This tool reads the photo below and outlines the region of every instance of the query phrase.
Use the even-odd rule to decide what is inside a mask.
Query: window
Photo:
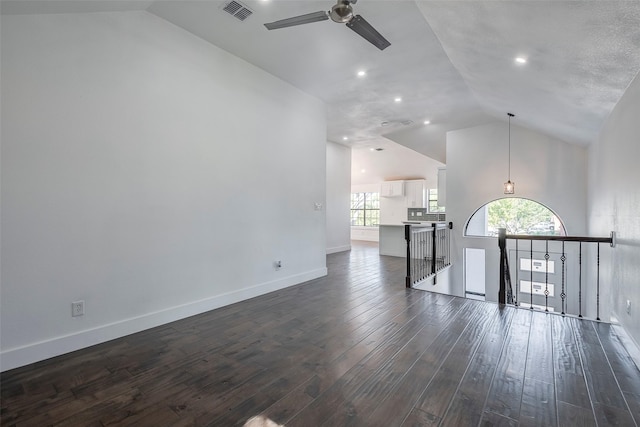
[[[440,213],[445,212],[445,207],[443,206],[438,206],[438,190],[436,189],[429,189],[428,192],[428,211],[431,213]]]
[[[508,234],[535,235],[566,235],[565,227],[560,219],[547,207],[537,202],[527,199],[510,197],[493,201],[483,206],[472,215],[466,226],[465,236],[488,236],[493,237],[498,236],[498,228],[505,228]]]
[[[377,227],[379,224],[379,193],[351,193],[351,226],[364,226]]]

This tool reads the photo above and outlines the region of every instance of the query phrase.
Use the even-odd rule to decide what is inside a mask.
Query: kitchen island
[[[383,224],[379,225],[379,254],[384,255],[400,257],[406,257],[406,243],[404,233],[405,224],[402,223],[398,224]]]
[[[402,223],[396,224],[383,224],[379,225],[379,254],[384,255],[402,257],[406,257],[405,225],[408,224],[417,225],[425,227],[431,227],[434,221],[403,221]]]

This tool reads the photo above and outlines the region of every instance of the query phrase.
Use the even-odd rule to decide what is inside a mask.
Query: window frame
[[[497,238],[497,230],[489,230],[489,208],[492,203],[508,199],[519,199],[528,203],[532,203],[545,209],[551,216],[551,221],[559,227],[554,226],[553,230],[558,232],[550,233],[539,233],[537,232],[531,233],[527,230],[526,232],[507,232],[511,234],[526,235],[552,235],[566,236],[568,235],[566,226],[561,217],[552,209],[546,205],[536,200],[527,198],[513,196],[511,197],[505,197],[492,200],[484,204],[477,209],[470,215],[465,224],[464,229],[463,236],[473,238]],[[486,211],[482,214],[485,216],[484,222],[485,232],[488,234],[472,234],[469,232],[469,228],[476,214],[483,210]]]
[[[427,208],[429,213],[445,213],[447,209],[443,206],[438,206],[438,189],[432,189],[434,188],[430,189],[427,189]],[[432,201],[435,205],[436,206],[432,208]],[[435,197],[436,198],[432,198],[432,193]]]
[[[374,228],[379,227],[380,221],[380,192],[357,192],[355,193],[351,193],[350,214],[350,227],[361,227]],[[361,212],[362,224],[354,224],[354,212]],[[375,223],[371,225],[367,223],[367,219],[372,222],[372,213],[375,213]],[[361,207],[354,207],[354,196],[358,197],[357,203],[361,204]],[[370,207],[375,206],[377,207]]]

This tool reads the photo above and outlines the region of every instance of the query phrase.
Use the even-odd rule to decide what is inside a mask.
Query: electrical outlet
[[[76,317],[83,316],[84,314],[84,301],[80,300],[82,301],[76,301],[71,303],[72,311],[72,317]]]
[[[273,264],[274,268],[274,269],[279,270],[281,267],[282,269],[282,261],[278,260],[273,262],[275,263]]]
[[[627,314],[631,315],[630,314],[631,308],[631,302],[630,300],[626,300],[626,310]]]

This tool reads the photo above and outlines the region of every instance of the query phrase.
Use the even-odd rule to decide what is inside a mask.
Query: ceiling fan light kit
[[[268,30],[272,30],[322,21],[330,19],[337,23],[342,23],[382,51],[391,44],[378,31],[361,16],[353,14],[352,4],[356,4],[357,0],[338,0],[329,12],[321,11],[284,19],[264,24]]]

